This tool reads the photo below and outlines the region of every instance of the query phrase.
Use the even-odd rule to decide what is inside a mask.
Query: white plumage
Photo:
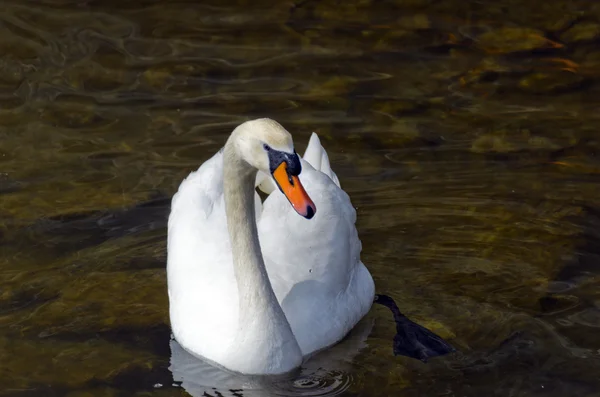
[[[316,214],[310,219],[299,216],[277,187],[262,159],[256,159],[259,174],[249,173],[250,182],[269,194],[263,204],[255,191],[246,195],[246,205],[226,207],[226,184],[230,183],[230,190],[243,196],[243,176],[236,182],[227,165],[227,161],[244,163],[234,159],[236,154],[250,162],[261,155],[252,140],[294,153],[290,137],[286,147],[288,132],[272,120],[262,119],[244,123],[233,132],[225,148],[217,153],[183,181],[173,199],[168,229],[168,281],[171,323],[174,336],[184,349],[197,356],[233,371],[248,374],[274,374],[286,372],[299,366],[309,356],[340,341],[369,310],[374,299],[374,285],[371,275],[360,260],[361,244],[355,227],[356,213],[347,194],[340,187],[339,180],[331,168],[328,156],[314,132],[301,162],[302,168],[299,179],[317,208]],[[256,221],[260,247],[247,246],[242,239],[231,240],[228,225],[228,215],[231,219],[243,219],[240,223]],[[234,261],[235,248],[249,259]],[[268,278],[253,277],[255,273],[260,273],[262,262]],[[252,257],[253,248],[265,261]],[[239,153],[251,146],[253,153]],[[248,215],[252,208],[254,204],[255,217]]]

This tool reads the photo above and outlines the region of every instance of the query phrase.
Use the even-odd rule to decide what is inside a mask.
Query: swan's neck
[[[234,142],[230,139],[224,148],[224,193],[228,230],[231,244],[235,277],[237,282],[239,298],[239,316],[237,337],[232,346],[234,353],[242,355],[241,360],[248,360],[250,365],[255,368],[257,361],[262,361],[267,370],[285,372],[300,364],[302,356],[290,326],[272,288],[262,256],[258,235],[254,206],[255,182],[257,170],[252,167],[238,155]]]
[[[239,291],[240,306],[249,306],[261,308],[269,308],[275,305],[281,310],[272,289],[261,252],[256,223],[254,203],[254,186],[256,171],[252,169],[242,160],[225,152],[224,163],[224,193],[228,227],[234,264],[234,269]],[[243,315],[244,311],[239,314]]]

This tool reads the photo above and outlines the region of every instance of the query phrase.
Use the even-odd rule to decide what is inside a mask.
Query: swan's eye
[[[267,152],[271,150],[271,147],[269,145],[265,144],[263,144],[263,147],[266,152],[267,150]]]

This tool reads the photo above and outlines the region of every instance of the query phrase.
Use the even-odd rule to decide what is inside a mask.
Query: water
[[[316,359],[297,377],[253,388],[257,394],[302,395],[589,396],[598,394],[600,299],[598,294],[600,253],[600,183],[598,90],[600,6],[588,1],[529,3],[521,1],[370,1],[238,2],[14,0],[0,4],[0,396],[183,396],[194,388],[173,378],[165,279],[165,238],[169,199],[182,179],[222,146],[230,130],[248,118],[268,116],[281,122],[293,135],[301,152],[313,130],[319,134],[342,184],[357,208],[364,260],[374,276],[378,292],[393,296],[407,315],[452,342],[460,352],[424,363],[390,354],[394,325],[386,308],[374,307],[366,319],[367,333],[341,344],[333,356]]]

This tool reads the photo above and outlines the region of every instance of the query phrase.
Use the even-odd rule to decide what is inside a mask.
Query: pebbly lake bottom
[[[391,355],[394,323],[386,308],[375,306],[364,320],[370,330],[335,347],[339,358],[310,361],[297,378],[253,387],[246,394],[380,396],[595,396],[599,393],[600,244],[598,47],[600,8],[590,1],[531,3],[503,0],[497,2],[432,0],[339,2],[326,0],[272,4],[265,2],[136,1],[2,1],[0,81],[0,396],[185,396],[194,391],[193,379],[182,381],[173,365],[165,276],[166,226],[170,198],[183,178],[219,149],[233,128],[246,119],[267,116],[281,122],[294,136],[298,152],[302,152],[312,131],[318,132],[336,171],[357,210],[363,261],[374,276],[378,292],[392,296],[406,315],[451,342],[459,352],[425,362]],[[240,392],[220,389],[206,394]]]

